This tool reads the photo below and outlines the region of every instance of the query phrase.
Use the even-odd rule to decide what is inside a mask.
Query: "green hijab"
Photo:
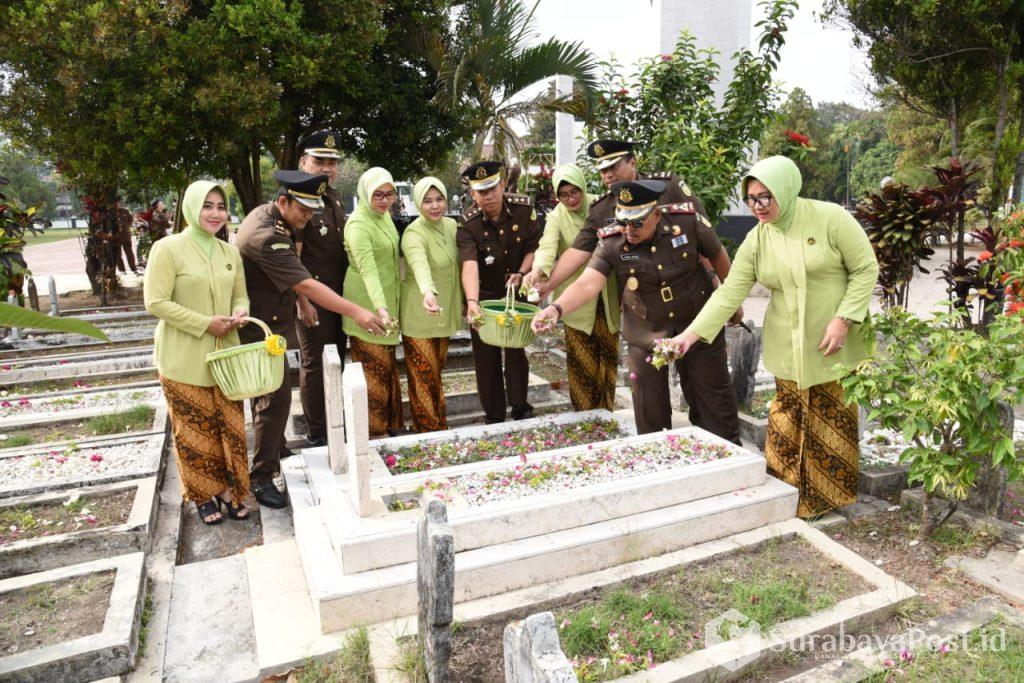
[[[412,193],[413,201],[420,213],[419,219],[425,224],[435,229],[439,228],[443,220],[439,221],[430,221],[424,214],[421,206],[428,192],[432,188],[436,188],[447,201],[448,197],[445,185],[438,179],[430,175],[419,180],[413,188]]]
[[[573,211],[568,209],[560,200],[555,208],[549,215],[547,220],[567,221],[581,228],[590,209],[592,198],[586,191],[586,182],[584,174],[577,165],[571,163],[562,165],[555,169],[552,176],[552,187],[556,197],[562,182],[567,183],[581,190],[583,196],[579,208]]]
[[[358,204],[349,220],[364,221],[372,227],[383,229],[396,230],[389,211],[381,214],[372,208],[372,194],[383,185],[391,185],[394,189],[395,185],[391,175],[387,170],[380,167],[372,167],[360,176],[357,187]]]
[[[182,209],[183,217],[187,225],[187,232],[196,242],[209,258],[211,254],[216,237],[203,229],[200,224],[200,212],[208,194],[214,190],[218,190],[226,201],[226,194],[222,186],[212,181],[198,180],[189,185],[184,194],[182,202]]]
[[[759,161],[747,172],[742,181],[742,195],[746,196],[749,179],[756,179],[766,186],[778,203],[780,208],[779,216],[772,224],[781,231],[786,232],[791,224],[795,214],[799,198],[799,193],[802,187],[802,177],[798,167],[791,159],[783,156],[771,156]]]

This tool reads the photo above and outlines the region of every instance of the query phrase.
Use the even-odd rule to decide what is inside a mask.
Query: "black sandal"
[[[233,520],[246,520],[250,518],[250,513],[249,508],[243,504],[238,504],[236,507],[236,501],[226,501],[218,495],[214,497],[218,503],[218,510],[220,510],[220,505],[226,506],[226,512],[229,518]],[[241,514],[244,510],[245,514]]]
[[[221,513],[220,506],[213,500],[209,500],[201,504],[196,505],[197,513],[204,524],[209,525],[215,525],[223,522],[223,516],[210,520],[206,519],[213,515]]]

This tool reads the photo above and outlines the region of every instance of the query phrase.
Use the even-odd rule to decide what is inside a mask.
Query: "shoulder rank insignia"
[[[652,173],[645,174],[647,178],[652,179],[665,179],[669,178],[671,174],[667,172],[656,172]]]
[[[277,222],[275,225],[275,234],[291,238],[291,234],[287,227],[281,222]]]
[[[605,238],[622,233],[622,227],[617,224],[611,224],[597,229],[596,233],[599,238]]]
[[[481,210],[479,206],[473,205],[464,212],[462,216],[464,220],[469,220],[474,218],[480,214]]]
[[[532,206],[533,202],[531,198],[525,195],[516,193],[509,193],[505,196],[510,202],[523,205]]]
[[[673,214],[690,214],[695,213],[695,208],[693,202],[685,202],[663,205],[660,206],[662,213]]]

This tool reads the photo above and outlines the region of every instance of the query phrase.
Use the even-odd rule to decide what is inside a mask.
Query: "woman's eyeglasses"
[[[773,195],[770,193],[765,193],[756,196],[752,195],[748,195],[743,198],[743,200],[748,207],[754,208],[767,209],[770,205]]]
[[[372,199],[375,201],[380,201],[394,199],[397,195],[395,191],[383,192],[385,193],[374,192],[372,195]]]
[[[557,192],[557,198],[563,201],[578,198],[582,193],[578,188],[573,188],[568,190],[562,191]]]

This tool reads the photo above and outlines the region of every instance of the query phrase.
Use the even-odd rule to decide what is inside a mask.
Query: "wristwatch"
[[[560,319],[564,317],[564,313],[561,305],[557,303],[553,302],[549,305],[555,308],[558,314],[559,318]]]
[[[857,323],[857,321],[847,317],[839,317],[839,318],[848,328]]]

